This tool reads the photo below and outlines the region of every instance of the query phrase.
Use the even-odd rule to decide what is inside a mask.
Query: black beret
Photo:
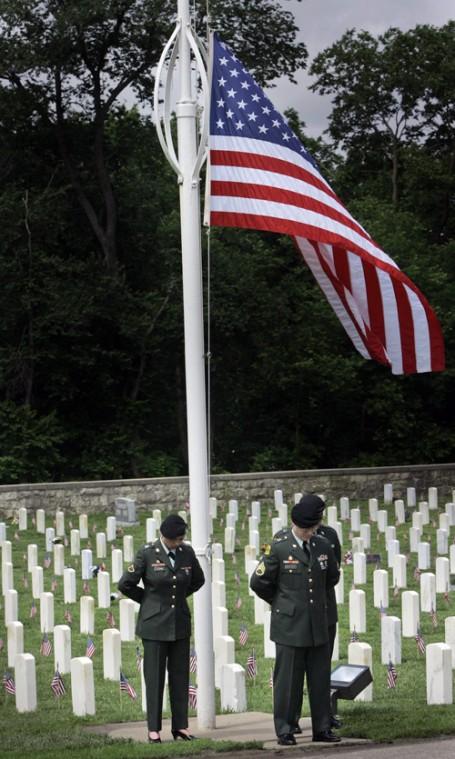
[[[291,516],[293,523],[300,527],[307,528],[317,525],[321,520],[325,506],[324,501],[318,496],[313,494],[303,495],[297,504],[292,507]]]
[[[177,514],[172,513],[165,518],[161,524],[160,529],[162,535],[166,538],[170,539],[174,539],[185,534],[187,526],[183,518]]]

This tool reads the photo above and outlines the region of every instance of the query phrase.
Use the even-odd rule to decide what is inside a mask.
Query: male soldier
[[[332,658],[338,618],[336,599],[334,585],[327,590],[327,610],[330,662]],[[341,547],[338,535],[335,529],[320,522],[316,529],[315,534],[328,540],[333,550],[339,568],[341,564]],[[298,723],[300,718],[303,699],[303,690],[301,696],[297,709],[295,723],[290,731],[294,734],[300,734],[302,731]],[[330,727],[341,728],[341,722],[337,716],[331,712]],[[281,539],[291,532],[290,528],[283,528],[274,535],[274,540]]]
[[[341,740],[330,730],[330,658],[328,648],[327,591],[339,581],[339,571],[333,551],[326,539],[313,535],[321,519],[325,503],[317,496],[307,494],[293,508],[291,514],[292,530],[280,540],[275,541],[268,552],[264,554],[251,578],[250,586],[257,595],[272,605],[270,637],[276,644],[276,660],[274,672],[274,722],[279,745],[296,745],[293,729],[306,673],[312,722],[313,740],[332,743]]]

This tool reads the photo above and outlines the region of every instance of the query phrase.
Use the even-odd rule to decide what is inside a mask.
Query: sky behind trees
[[[281,0],[282,7],[292,12],[301,31],[300,38],[308,48],[310,64],[316,54],[341,37],[348,28],[364,29],[375,35],[379,35],[392,25],[406,31],[419,24],[429,24],[440,26],[455,16],[454,0],[380,0],[376,3],[365,0],[293,0]],[[296,75],[298,85],[290,84],[284,77],[273,84],[277,85],[269,93],[274,104],[281,112],[293,106],[307,126],[306,133],[315,138],[321,135],[326,126],[326,119],[330,109],[330,98],[321,96],[308,90],[312,80],[305,70]]]

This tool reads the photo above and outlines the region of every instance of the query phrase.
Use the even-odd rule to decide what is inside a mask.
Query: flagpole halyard
[[[201,221],[199,173],[206,156],[208,127],[208,86],[203,57],[191,25],[189,0],[178,0],[178,17],[176,27],[163,52],[157,71],[154,102],[158,136],[165,155],[178,177],[180,201],[184,321],[190,511],[193,546],[206,578],[205,584],[194,597],[194,637],[198,660],[198,688],[197,711],[199,728],[210,729],[215,727],[215,711],[210,549],[207,432],[201,238]],[[192,61],[196,64],[206,102],[204,108],[201,135],[197,129],[197,103],[193,86]],[[177,125],[177,150],[172,141],[170,105],[174,72],[178,89],[175,109]],[[160,84],[164,84],[164,102],[161,110],[159,91]]]

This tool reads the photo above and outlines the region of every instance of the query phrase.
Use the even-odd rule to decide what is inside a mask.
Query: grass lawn
[[[19,618],[24,626],[24,650],[34,654],[36,661],[38,708],[36,712],[22,715],[16,712],[14,696],[1,692],[0,755],[16,758],[32,755],[38,759],[55,758],[64,752],[65,759],[120,758],[187,756],[208,751],[233,751],[258,745],[199,741],[194,744],[174,743],[152,746],[125,741],[116,741],[84,731],[84,725],[145,719],[140,704],[140,679],[136,665],[136,647],[140,642],[122,643],[122,670],[139,695],[138,700],[131,700],[116,683],[103,680],[102,649],[102,631],[106,626],[106,609],[96,609],[94,666],[96,701],[96,716],[83,719],[74,717],[71,708],[70,675],[63,675],[67,693],[57,700],[49,687],[54,673],[54,656],[44,657],[39,652],[41,638],[38,600],[36,617],[31,618],[31,576],[27,574],[26,543],[37,543],[41,565],[45,556],[44,536],[36,533],[29,516],[29,530],[17,534],[17,526],[9,521],[8,538],[13,543],[14,585],[19,594]],[[384,741],[402,738],[420,738],[455,733],[454,711],[452,706],[426,706],[425,656],[420,654],[414,639],[402,639],[402,663],[396,666],[398,676],[396,689],[387,688],[387,667],[380,662],[380,614],[373,606],[373,572],[376,565],[367,565],[368,582],[363,588],[367,595],[367,632],[359,635],[361,641],[369,643],[373,649],[374,700],[370,703],[339,701],[339,711],[344,723],[341,735]],[[238,543],[234,559],[225,556],[226,582],[226,601],[229,611],[229,634],[236,640],[236,661],[244,666],[253,647],[257,656],[258,674],[256,680],[247,680],[248,710],[272,712],[272,693],[269,682],[273,660],[263,658],[263,625],[254,625],[254,607],[244,569],[244,546],[248,541],[248,523],[245,504],[239,504]],[[55,624],[65,624],[65,608],[72,613],[72,656],[84,656],[88,637],[79,633],[79,603],[65,607],[63,600],[63,577],[54,577],[52,565],[44,573],[44,591],[50,591],[55,580]],[[455,596],[451,591],[447,600],[438,594],[437,627],[433,627],[430,614],[421,614],[421,631],[426,644],[444,641],[444,618],[455,614]],[[352,584],[352,565],[344,565],[345,603],[339,606],[339,639],[340,661],[346,662],[350,635],[348,613],[348,594]],[[89,541],[80,541],[83,549],[90,542],[95,557],[95,531],[104,531],[106,515],[97,514],[89,517]],[[388,568],[384,535],[379,535],[373,523],[371,553],[381,554],[381,568]],[[261,539],[265,542],[271,533],[272,504],[262,503]],[[65,565],[74,567],[77,573],[78,597],[83,593],[79,558],[70,556],[69,545],[65,550]],[[145,514],[140,514],[140,525],[128,531],[134,538],[135,550],[145,542]],[[410,522],[396,528],[402,553],[409,553],[408,532]],[[401,617],[401,598],[390,589],[389,615]],[[419,590],[413,575],[417,555],[410,554],[408,565],[408,589]],[[223,542],[225,514],[219,507],[214,539]],[[435,528],[428,524],[421,539],[431,543],[433,561],[436,553]],[[2,672],[7,671],[6,640],[2,609],[0,635],[6,644],[0,654]],[[350,548],[350,522],[343,523],[343,553]],[[238,644],[241,624],[248,626],[248,640],[245,646]],[[66,531],[69,536],[70,521],[78,528],[78,517],[66,512]],[[367,504],[350,503],[361,508],[363,522],[369,521]],[[97,596],[95,579],[89,581],[90,595]],[[119,621],[118,605],[113,603],[112,610],[117,626]],[[395,524],[394,508],[389,506],[389,524]],[[123,537],[119,536],[111,546],[121,548]],[[48,514],[45,526],[51,526],[53,515]],[[430,512],[430,518],[437,521],[438,512]],[[304,714],[308,714],[308,703],[304,700]],[[110,572],[110,557],[104,561]],[[389,570],[390,586],[393,570]]]

